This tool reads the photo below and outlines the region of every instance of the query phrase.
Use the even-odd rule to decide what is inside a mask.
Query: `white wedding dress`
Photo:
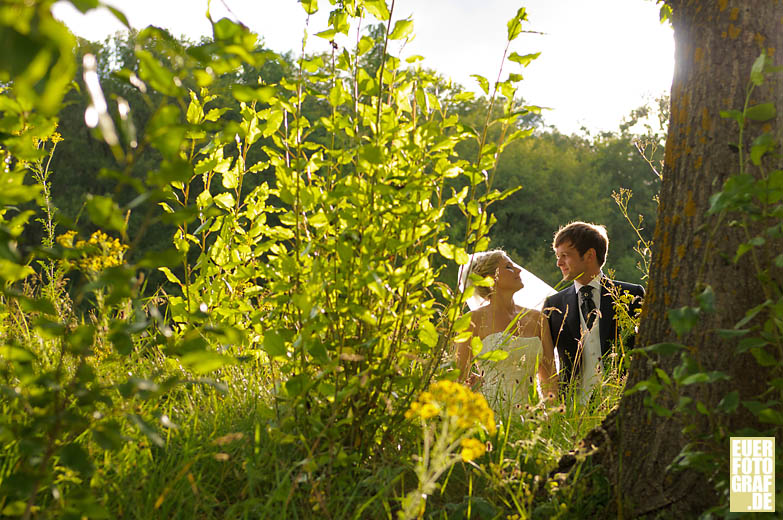
[[[483,374],[481,391],[492,408],[503,417],[519,416],[522,407],[528,403],[530,392],[537,392],[536,368],[543,351],[542,343],[539,337],[516,337],[500,332],[487,335],[482,341],[482,350],[476,361]]]

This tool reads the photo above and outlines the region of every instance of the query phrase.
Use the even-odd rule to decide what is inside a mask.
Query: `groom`
[[[615,316],[614,299],[626,292],[632,296],[629,312],[632,316],[641,305],[644,292],[643,286],[608,279],[601,270],[606,258],[609,242],[605,226],[575,222],[560,228],[555,235],[553,245],[559,267],[565,280],[575,283],[547,299],[544,306],[551,333],[560,361],[560,380],[565,390],[573,386],[578,390],[580,402],[586,403],[593,389],[601,380],[601,358],[611,351],[613,342],[619,337],[619,327]]]

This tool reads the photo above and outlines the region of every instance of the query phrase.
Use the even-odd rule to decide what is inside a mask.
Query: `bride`
[[[542,397],[549,399],[557,395],[557,378],[554,359],[554,347],[549,328],[542,313],[530,307],[541,306],[545,297],[555,292],[549,286],[513,262],[503,250],[493,250],[472,255],[468,264],[460,269],[460,285],[463,290],[473,284],[471,278],[492,276],[494,280],[494,287],[474,286],[474,295],[468,302],[472,310],[470,332],[482,342],[481,352],[474,358],[470,340],[457,344],[457,363],[463,382],[474,386],[478,385],[492,407],[503,416],[511,416],[512,410],[527,404],[529,396],[537,387],[534,377],[537,371]],[[527,284],[522,279],[523,272],[529,280]],[[528,284],[532,286],[519,294]],[[484,374],[473,372],[474,367]]]

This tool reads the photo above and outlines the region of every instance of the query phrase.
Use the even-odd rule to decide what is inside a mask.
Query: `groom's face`
[[[564,279],[569,281],[577,279],[587,279],[588,282],[593,270],[586,255],[582,256],[569,240],[554,248],[557,259],[557,265],[560,269]]]

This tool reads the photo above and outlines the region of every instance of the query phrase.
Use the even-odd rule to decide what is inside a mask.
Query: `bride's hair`
[[[486,251],[472,254],[468,263],[460,267],[459,274],[459,283],[460,289],[464,291],[471,283],[470,278],[470,274],[475,274],[481,277],[494,276],[500,261],[506,253],[501,249]],[[492,288],[488,287],[475,286],[475,294],[486,300],[492,292]]]

